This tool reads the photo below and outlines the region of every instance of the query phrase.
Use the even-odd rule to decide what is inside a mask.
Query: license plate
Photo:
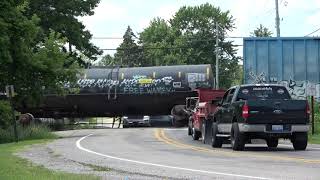
[[[272,131],[283,131],[283,125],[272,125]]]

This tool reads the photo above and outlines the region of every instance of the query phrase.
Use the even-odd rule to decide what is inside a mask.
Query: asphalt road
[[[207,145],[202,144],[201,141],[194,141],[187,134],[186,129],[175,129],[165,128],[161,129],[147,128],[130,128],[128,129],[111,129],[89,130],[59,132],[60,135],[66,137],[55,142],[51,147],[57,153],[68,159],[79,162],[112,168],[133,175],[124,177],[122,179],[295,179],[299,180],[304,179],[320,179],[320,146],[312,145],[308,146],[307,151],[294,151],[291,145],[284,141],[277,149],[269,150],[265,144],[249,144],[244,152],[235,152],[231,150],[230,145],[226,144],[220,149],[214,149]]]

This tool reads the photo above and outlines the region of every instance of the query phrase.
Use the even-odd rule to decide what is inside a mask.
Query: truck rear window
[[[242,100],[261,99],[290,99],[290,96],[286,88],[285,87],[277,86],[249,86],[247,87],[241,87],[238,94],[237,100]]]

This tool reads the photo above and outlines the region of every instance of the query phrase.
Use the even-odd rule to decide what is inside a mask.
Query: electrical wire
[[[309,36],[319,31],[320,29],[319,27],[318,29],[317,29],[314,31],[306,35],[304,35],[306,36],[304,37]]]
[[[93,40],[122,40],[125,38],[121,37],[92,37]],[[240,38],[246,38],[242,36],[225,36],[225,38],[235,39]],[[140,39],[136,37],[132,37],[132,39]],[[189,39],[195,39],[193,38],[186,38]]]
[[[186,47],[188,46],[182,46],[180,47],[138,47],[138,50],[148,50],[163,49],[168,49],[166,50],[175,49],[185,49],[194,48],[190,46]],[[124,50],[122,51],[129,50],[133,50],[133,48],[101,48],[99,50],[107,51]],[[242,46],[244,45],[233,45],[231,46],[236,47]]]

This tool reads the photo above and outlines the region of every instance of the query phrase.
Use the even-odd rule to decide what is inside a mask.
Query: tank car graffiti
[[[103,89],[118,88],[120,91],[120,93],[141,94],[150,93],[148,94],[159,93],[166,93],[173,92],[175,91],[175,87],[173,87],[173,82],[174,78],[170,76],[168,76],[158,79],[153,79],[143,75],[137,75],[130,79],[124,79],[120,81],[119,80],[103,79],[79,79],[77,83],[79,88],[97,88],[102,90]]]

